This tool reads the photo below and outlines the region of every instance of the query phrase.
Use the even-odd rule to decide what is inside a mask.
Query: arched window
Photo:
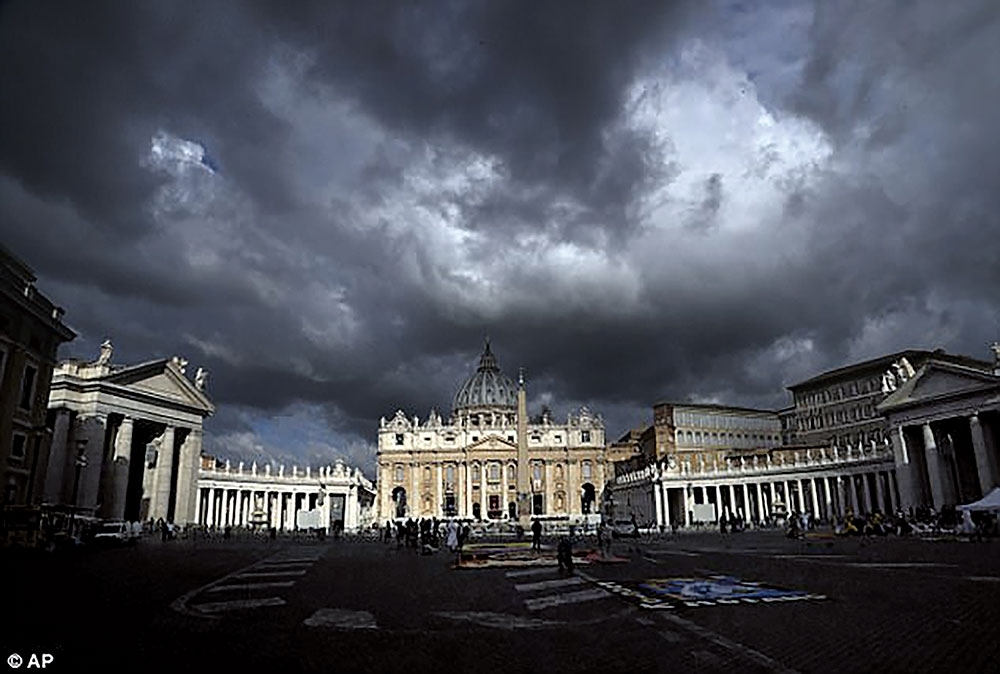
[[[590,461],[584,461],[582,464],[582,477],[584,480],[588,480],[592,479],[592,465]]]
[[[516,480],[516,464],[509,464],[507,470],[508,480]]]
[[[498,481],[500,478],[501,471],[499,463],[491,463],[489,466],[489,471],[488,476],[490,480]]]
[[[472,480],[475,481],[480,481],[480,467],[478,463],[474,463],[471,468]]]
[[[563,468],[561,464],[557,464],[555,467],[555,476],[556,480],[563,480]]]

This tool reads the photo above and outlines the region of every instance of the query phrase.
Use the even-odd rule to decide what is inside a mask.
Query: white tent
[[[1000,487],[995,487],[991,492],[978,501],[969,504],[957,506],[959,510],[982,511],[991,511],[996,510],[1000,511]]]

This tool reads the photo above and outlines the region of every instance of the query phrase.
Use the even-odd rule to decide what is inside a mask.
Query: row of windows
[[[798,430],[813,430],[865,420],[874,417],[875,410],[871,402],[848,409],[841,409],[821,414],[814,414],[798,420]]]
[[[497,462],[490,462],[487,467],[487,476],[489,481],[499,481],[501,477],[501,464]],[[591,461],[582,461],[581,466],[581,472],[583,480],[589,480],[593,478],[593,465]],[[544,472],[544,463],[532,461],[532,475],[534,480],[542,480]],[[453,464],[444,467],[444,476],[445,482],[451,484],[455,482],[456,468]],[[403,464],[395,464],[395,482],[401,482],[405,480],[405,468]],[[480,466],[477,462],[470,467],[471,481],[475,482],[481,480]],[[516,480],[516,464],[507,464],[507,476],[509,480]],[[554,475],[556,480],[563,480],[563,464],[557,464],[554,468]],[[429,482],[433,479],[431,467],[427,466],[424,470],[424,480]]]
[[[722,432],[710,432],[688,431],[677,431],[677,443],[684,445],[699,445],[703,444],[718,445],[729,445],[745,441],[768,442],[766,441],[778,442],[781,438],[776,434],[762,434]]]
[[[881,388],[881,383],[879,377],[872,377],[867,379],[829,387],[825,390],[813,392],[800,396],[799,401],[801,405],[814,406],[844,400],[845,398],[879,392]]]
[[[692,426],[705,428],[769,430],[774,424],[774,420],[769,419],[739,416],[739,417],[714,414],[703,414],[682,411],[676,413],[675,419],[678,426]]]
[[[873,441],[877,444],[882,444],[886,437],[882,429],[875,429],[871,431],[854,434],[846,434],[841,436],[837,436],[833,439],[835,444],[844,447],[848,445],[857,445],[858,441],[868,444]]]
[[[591,435],[589,430],[580,430],[581,438],[581,443],[591,443]],[[395,433],[395,446],[403,446],[405,442],[405,434],[401,433]],[[542,442],[542,434],[534,433],[529,437],[529,441],[536,443]],[[562,444],[562,434],[557,434],[553,436],[554,443]],[[455,436],[449,435],[445,437],[445,443],[452,444],[455,442]],[[516,443],[516,437],[512,434],[507,434],[507,441],[511,443]],[[433,442],[433,436],[424,436],[423,440],[425,444],[429,444]],[[480,439],[478,435],[471,435],[471,441],[476,443]]]

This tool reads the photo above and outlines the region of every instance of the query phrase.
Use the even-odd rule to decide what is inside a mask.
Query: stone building
[[[63,310],[53,304],[35,289],[36,276],[28,266],[0,244],[0,489],[0,503],[8,505],[35,505],[41,500],[44,478],[49,462],[51,436],[46,426],[46,403],[59,345],[74,339],[75,335],[62,321]]]
[[[804,446],[837,445],[841,447],[874,441],[881,444],[889,437],[885,420],[876,409],[888,394],[883,382],[887,371],[892,370],[894,375],[909,376],[932,357],[938,361],[988,371],[991,364],[975,359],[946,353],[940,349],[935,351],[907,350],[828,371],[788,387],[793,397],[795,426],[795,442]]]
[[[199,473],[195,520],[198,524],[208,527],[243,526],[274,527],[282,532],[306,528],[356,532],[369,526],[374,520],[375,487],[362,474],[359,468],[352,470],[341,461],[316,469],[293,466],[287,472],[283,464],[274,469],[269,463],[259,467],[256,463],[246,466],[241,462],[235,467],[228,461],[221,464],[211,457],[204,456]],[[300,513],[316,515],[303,524]]]
[[[101,518],[130,520],[163,519],[181,524],[194,522],[204,419],[215,411],[206,391],[207,373],[199,367],[193,382],[187,375],[185,359],[160,359],[129,366],[112,364],[113,345],[106,340],[96,361],[89,362],[72,360],[61,363],[54,373],[49,400],[49,421],[53,433],[51,457],[45,479],[45,503],[74,505]]]
[[[655,406],[652,440],[642,445],[642,459],[617,467],[607,492],[616,518],[631,516],[662,526],[689,525],[697,521],[714,521],[723,515],[747,520],[768,518],[789,511],[807,512],[826,519],[843,516],[848,509],[857,514],[927,505],[940,508],[978,499],[1000,481],[998,418],[1000,414],[1000,345],[994,345],[995,363],[933,351],[905,351],[826,372],[790,388],[796,405],[776,413],[729,408],[736,416],[747,415],[752,425],[734,433],[728,427],[741,421],[722,422],[700,406]],[[742,436],[742,446],[732,442]]]
[[[954,359],[931,355],[917,371],[893,377],[899,370],[893,368],[886,372],[887,397],[877,406],[878,413],[885,419],[894,448],[894,460],[904,506],[929,506],[939,509],[946,506],[972,502],[987,494],[1000,483],[1000,344],[993,344],[994,362],[988,369],[957,363]]]
[[[892,450],[887,444],[854,448],[793,448],[782,445],[782,419],[778,412],[720,405],[659,403],[653,407],[654,422],[645,436],[640,460],[616,467],[615,476],[608,490],[615,519],[629,519],[633,514],[641,522],[664,527],[689,526],[697,522],[713,522],[722,517],[762,521],[791,511],[810,512],[817,517],[841,515],[849,508],[857,513],[878,506],[882,511],[899,503],[892,474]]]
[[[606,478],[605,433],[603,420],[584,407],[569,415],[564,423],[557,423],[546,410],[534,421],[528,418],[523,375],[516,385],[501,371],[487,341],[476,371],[460,386],[454,398],[450,417],[446,421],[433,409],[424,421],[398,410],[393,418],[381,420],[378,435],[378,504],[381,519],[415,516],[458,517],[479,520],[525,522],[532,516],[556,520],[572,520],[600,512],[600,495]]]

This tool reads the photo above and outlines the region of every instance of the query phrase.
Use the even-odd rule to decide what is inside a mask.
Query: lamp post
[[[88,441],[87,439],[80,439],[76,441],[77,453],[75,463],[75,475],[72,493],[72,507],[70,521],[70,535],[74,533],[75,518],[78,496],[79,485],[82,468],[86,467],[88,462],[85,453],[86,448]]]

